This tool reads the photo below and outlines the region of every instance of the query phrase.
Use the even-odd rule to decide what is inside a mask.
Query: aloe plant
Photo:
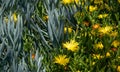
[[[32,71],[39,72],[45,72],[45,67],[44,69],[42,61],[43,57],[42,54],[37,53],[41,50],[38,49],[38,50],[35,49],[35,59],[31,58],[31,54],[28,50],[28,53],[27,53],[23,50],[25,49],[24,45],[25,43],[24,39],[24,36],[26,36],[25,32],[27,28],[28,36],[30,36],[31,32],[30,23],[31,17],[35,11],[36,6],[38,2],[38,0],[29,0],[23,1],[19,0],[15,0],[9,1],[11,0],[1,0],[0,3],[0,71],[3,72],[5,71],[10,72],[22,72],[20,71],[29,72],[34,72]],[[17,13],[17,22],[14,21],[14,16],[12,16],[13,13]],[[39,48],[40,47],[36,47],[34,48]],[[33,34],[32,37],[34,37]]]

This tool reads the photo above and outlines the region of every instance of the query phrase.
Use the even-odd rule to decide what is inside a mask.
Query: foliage
[[[13,72],[22,72],[20,71],[29,72],[89,72],[119,72],[120,70],[120,35],[119,37],[120,31],[120,18],[119,16],[120,12],[119,7],[120,9],[120,1],[118,0],[1,0],[0,3],[0,71],[2,72],[6,71]]]

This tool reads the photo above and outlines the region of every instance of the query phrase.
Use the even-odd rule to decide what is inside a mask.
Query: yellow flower
[[[62,0],[62,3],[65,4],[69,4],[73,2],[73,0]]]
[[[103,49],[104,46],[103,46],[102,42],[99,42],[93,46],[95,46],[95,49]]]
[[[120,56],[117,57],[120,59]]]
[[[92,65],[95,65],[96,62],[92,62]]]
[[[103,0],[94,0],[94,4],[103,4]]]
[[[114,40],[111,45],[115,47],[116,47],[120,46],[120,42],[118,40]]]
[[[118,35],[118,32],[116,31],[112,31],[110,35],[110,36],[115,37],[119,36]]]
[[[70,27],[66,28],[68,27],[64,27],[64,33],[66,33],[68,29],[68,33],[72,33],[72,28]]]
[[[93,30],[92,29],[90,33],[95,36],[96,34],[97,33]]]
[[[79,46],[78,42],[75,42],[75,40],[70,40],[70,42],[63,43],[63,47],[68,49],[69,50],[74,52],[78,50],[78,44]]]
[[[80,72],[78,69],[76,72]]]
[[[14,22],[17,22],[17,18],[16,13],[14,13],[12,14]]]
[[[93,54],[93,58],[96,59],[100,59],[104,57],[105,56],[103,56],[99,54]]]
[[[105,19],[108,15],[109,14],[103,14],[103,16]]]
[[[106,57],[110,57],[110,53],[108,51],[106,54]]]
[[[97,6],[94,6],[90,5],[89,7],[89,11],[92,12],[96,10],[97,10]]]
[[[70,26],[68,29],[69,34],[70,33],[72,32],[72,28]]]
[[[107,26],[103,27],[100,27],[98,30],[98,32],[105,34],[108,34],[111,30],[112,32],[113,27],[111,26]]]
[[[120,3],[120,0],[117,1]]]
[[[66,55],[58,55],[60,56],[56,56],[55,59],[54,63],[56,63],[64,66],[68,64],[69,62],[69,58],[66,58]]]
[[[47,21],[48,20],[48,16],[47,15],[43,17],[43,20]]]
[[[109,15],[107,14],[99,14],[98,17],[99,19],[104,18],[105,18]]]
[[[97,18],[103,18],[103,15],[101,14],[97,16],[99,17]]]
[[[120,66],[117,66],[117,72],[120,72]]]
[[[7,25],[8,22],[8,18],[6,17],[4,17],[4,20]]]

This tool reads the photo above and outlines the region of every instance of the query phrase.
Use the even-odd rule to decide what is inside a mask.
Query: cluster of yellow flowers
[[[69,50],[73,52],[76,52],[78,50],[78,46],[79,44],[74,40],[70,40],[70,42],[63,43],[63,47],[68,49]],[[71,58],[66,58],[66,55],[58,55],[60,56],[56,56],[54,62],[55,63],[65,66],[66,65],[69,63],[69,59]]]
[[[105,57],[99,54],[93,54],[93,58],[96,59],[101,59]]]
[[[72,33],[72,28],[70,27],[66,28],[68,27],[64,27],[64,33],[69,32],[67,33]]]
[[[98,15],[98,17],[99,19],[104,18],[105,18],[109,15],[107,14],[102,14]]]
[[[100,27],[98,30],[98,32],[103,34],[107,34],[112,31],[113,27],[111,26],[106,26],[104,27]]]
[[[93,59],[98,59],[99,60],[105,57],[110,57],[111,56],[110,52],[106,52],[106,54],[105,55],[95,54],[91,55],[93,56]]]
[[[94,45],[95,49],[103,49],[104,46],[103,46],[102,42],[98,42],[98,43]]]
[[[98,34],[94,31],[98,30],[96,31],[101,35],[105,35],[106,34],[112,37],[117,37],[118,35],[118,31],[114,29],[114,27],[110,25],[108,25],[101,27],[99,23],[92,25],[92,27],[91,34],[95,35]]]

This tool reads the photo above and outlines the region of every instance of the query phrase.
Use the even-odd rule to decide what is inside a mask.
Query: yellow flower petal
[[[103,0],[94,0],[94,4],[102,4],[103,2]]]
[[[12,14],[14,22],[17,22],[17,17],[16,13],[14,13]]]
[[[64,27],[64,32],[65,34],[68,30],[68,33],[72,33],[72,30],[74,30],[70,27],[66,28],[68,27]]]
[[[94,6],[90,5],[89,7],[89,11],[92,12],[96,10],[97,10],[97,6]]]
[[[98,43],[94,45],[95,49],[103,49],[104,46],[103,46],[102,42],[98,42]]]
[[[120,66],[117,66],[117,72],[120,72]]]
[[[73,0],[62,0],[62,3],[65,4],[69,4],[73,2]]]
[[[110,57],[110,53],[108,51],[106,54],[106,57]]]
[[[120,46],[120,42],[118,40],[114,40],[111,45],[115,47],[116,47]]]
[[[98,17],[99,19],[104,18],[105,18],[109,15],[107,14],[99,14]]]

